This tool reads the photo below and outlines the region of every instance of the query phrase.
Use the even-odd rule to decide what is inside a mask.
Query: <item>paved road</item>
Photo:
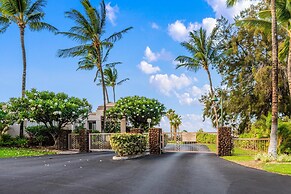
[[[150,194],[161,193],[165,194],[196,193],[209,193],[213,194],[234,193],[253,193],[272,194],[291,193],[291,177],[278,175],[265,172],[240,166],[218,158],[213,154],[189,153],[167,153],[160,156],[148,156],[139,159],[124,161],[112,161],[113,153],[98,153],[64,155],[11,159],[0,159],[0,194],[13,193],[30,194],[37,193],[68,194],[103,193],[116,193],[120,194],[127,193],[140,194],[138,193]]]
[[[187,151],[192,152],[210,152],[209,148],[205,145],[199,144],[174,144],[168,143],[164,149],[167,151],[180,151],[184,152],[182,151],[189,152]]]

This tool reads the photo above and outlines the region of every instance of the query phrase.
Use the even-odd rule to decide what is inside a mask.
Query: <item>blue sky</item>
[[[174,59],[180,55],[188,54],[180,45],[180,41],[185,41],[189,32],[202,26],[209,31],[215,26],[215,19],[222,15],[231,20],[241,10],[249,6],[250,2],[245,1],[230,9],[225,6],[225,0],[175,0],[171,1],[165,0],[149,0],[145,1],[137,0],[111,0],[105,2],[107,6],[107,22],[106,31],[108,35],[130,26],[134,28],[123,39],[116,43],[110,55],[109,62],[119,61],[123,63],[117,67],[120,79],[129,78],[130,80],[118,87],[116,92],[117,98],[134,95],[144,96],[157,99],[167,107],[173,109],[182,116],[183,123],[181,128],[190,131],[195,131],[202,127],[205,131],[213,131],[209,120],[202,122],[202,113],[203,105],[198,102],[199,97],[208,90],[209,86],[206,73],[202,70],[195,73],[182,69],[176,70]],[[27,89],[36,88],[40,90],[48,90],[56,92],[64,92],[72,96],[87,98],[92,105],[94,111],[102,102],[102,90],[93,81],[95,71],[76,71],[78,59],[66,58],[57,58],[57,49],[68,48],[77,44],[61,35],[55,35],[46,31],[34,32],[27,30],[25,36],[27,55]],[[1,90],[0,101],[6,102],[12,97],[17,97],[21,95],[22,59],[20,45],[19,31],[16,25],[11,25],[5,33],[0,35],[0,84]],[[49,0],[45,9],[46,14],[45,21],[55,26],[61,31],[67,31],[73,23],[64,17],[64,12],[73,8],[82,10],[79,0]],[[220,76],[212,71],[214,86],[220,85]],[[161,127],[168,131],[168,119],[162,118]],[[99,0],[91,0],[92,4],[99,7]]]

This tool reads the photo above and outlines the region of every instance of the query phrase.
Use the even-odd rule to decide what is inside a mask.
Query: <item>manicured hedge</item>
[[[202,132],[198,132],[197,134],[196,132],[196,139],[197,143],[201,143],[214,144],[216,143],[217,136],[215,134],[211,134]]]
[[[113,134],[110,138],[110,142],[112,149],[116,152],[118,156],[124,156],[141,154],[145,152],[146,150],[146,139],[145,135],[139,134]]]

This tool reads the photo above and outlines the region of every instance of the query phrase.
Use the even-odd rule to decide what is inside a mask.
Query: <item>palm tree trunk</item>
[[[289,96],[291,101],[291,32],[289,32],[289,49],[288,56],[287,71],[288,82],[289,88]]]
[[[278,119],[278,48],[277,33],[277,29],[276,8],[276,2],[275,0],[271,0],[271,4],[272,24],[272,74],[272,123],[270,137],[270,142],[268,150],[268,154],[274,156],[276,159],[277,155],[277,139]]]
[[[20,35],[21,43],[22,55],[23,65],[22,82],[22,95],[21,95],[23,99],[25,97],[26,83],[26,70],[27,66],[26,61],[26,54],[24,38],[24,31],[25,31],[24,27],[20,27]],[[24,122],[22,121],[20,125],[20,131],[19,136],[22,138],[24,135]]]
[[[208,76],[210,87],[211,98],[213,99],[214,98],[214,94],[212,82],[211,76],[210,72],[208,68],[205,68],[206,71]],[[214,108],[215,119],[216,127],[218,130],[218,116],[216,107],[215,104],[213,110]],[[214,105],[214,103],[216,102],[212,101]]]
[[[115,86],[111,87],[113,88],[113,91],[114,103],[116,102],[115,91]]]
[[[111,102],[109,101],[109,97],[107,87],[105,87],[106,96],[107,100],[107,103]]]
[[[101,128],[101,132],[105,132],[106,124],[106,88],[104,80],[104,76],[102,67],[100,64],[100,68],[101,80],[102,84],[103,98],[103,107],[104,105],[103,112],[103,127]]]

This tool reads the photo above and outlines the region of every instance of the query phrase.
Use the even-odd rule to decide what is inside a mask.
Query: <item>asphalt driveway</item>
[[[44,194],[49,193],[76,193],[80,194],[89,193],[132,193],[136,194],[143,193],[148,194],[163,193],[167,194],[190,193],[211,193],[215,194],[232,193],[256,193],[269,194],[291,193],[291,176],[286,176],[278,175],[244,167],[224,160],[217,157],[213,154],[191,153],[167,153],[160,156],[148,156],[139,159],[124,161],[112,161],[113,153],[108,153],[96,153],[68,155],[63,155],[10,159],[0,159],[0,194],[13,193],[29,194],[38,193]]]

